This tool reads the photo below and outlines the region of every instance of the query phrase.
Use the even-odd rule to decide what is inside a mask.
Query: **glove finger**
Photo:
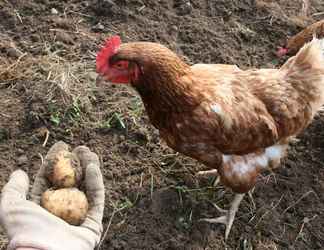
[[[1,203],[4,204],[10,203],[22,200],[26,200],[26,196],[28,192],[29,186],[29,179],[27,175],[24,171],[20,170],[17,170],[12,173],[8,182],[4,187],[2,191],[2,194]]]
[[[87,216],[84,222],[81,226],[89,229],[95,233],[98,237],[99,240],[102,232],[102,221],[104,208],[105,198],[105,192],[104,187],[103,178],[101,173],[99,164],[91,163],[86,167],[86,178],[85,176],[87,195],[88,199],[90,208],[88,212]]]
[[[43,163],[40,168],[36,175],[34,183],[32,187],[31,194],[31,201],[32,201],[39,205],[41,201],[41,197],[44,192],[49,188],[49,184],[47,179],[45,176],[45,171],[46,165],[47,164]]]
[[[48,156],[52,155],[52,154],[56,155],[58,152],[63,150],[67,151],[69,150],[69,146],[64,142],[63,141],[59,141],[55,143],[49,150],[45,158],[45,159],[49,157]]]
[[[32,188],[31,195],[31,200],[37,204],[40,204],[42,194],[49,188],[49,184],[47,179],[45,175],[47,166],[48,168],[48,163],[47,159],[52,155],[55,155],[60,151],[69,149],[69,146],[65,143],[62,141],[58,141],[60,142],[55,143],[49,150],[46,156],[45,155],[45,160],[38,171]]]
[[[82,169],[86,169],[90,163],[93,163],[98,165],[99,166],[100,164],[98,156],[95,153],[91,152],[89,148],[85,146],[78,146],[71,152],[74,154],[79,158]]]

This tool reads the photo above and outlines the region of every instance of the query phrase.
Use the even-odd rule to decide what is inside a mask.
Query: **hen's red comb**
[[[121,43],[121,40],[119,36],[117,35],[115,35],[106,40],[106,42],[104,46],[97,54],[96,59],[96,72],[99,73],[104,73],[109,68],[109,64],[108,62],[110,57],[115,54],[119,47]]]

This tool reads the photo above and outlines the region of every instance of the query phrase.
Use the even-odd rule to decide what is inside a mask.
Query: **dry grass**
[[[4,58],[1,59],[4,69],[0,71],[0,85],[12,85],[13,87],[17,84],[21,84],[29,89],[41,91],[46,90],[44,97],[47,101],[62,101],[64,105],[68,105],[74,100],[83,96],[93,88],[95,81],[92,72],[93,63],[87,62],[69,62],[52,52],[50,55],[35,57],[24,54],[15,61],[9,61]]]
[[[54,114],[57,110],[63,113],[75,108],[79,116],[76,125],[84,128],[75,131],[75,142],[82,136],[82,131],[90,131],[90,135],[100,139],[99,146],[95,145],[96,140],[91,142],[97,153],[103,157],[103,175],[110,181],[106,181],[107,199],[105,214],[105,226],[108,236],[104,241],[101,249],[105,249],[110,239],[121,235],[119,227],[128,224],[134,228],[138,226],[138,212],[129,212],[128,205],[129,200],[135,203],[139,194],[143,195],[144,200],[162,186],[176,185],[181,178],[186,180],[176,187],[180,194],[181,200],[187,199],[197,201],[209,199],[225,205],[230,196],[220,186],[216,190],[212,188],[192,188],[196,184],[193,173],[199,170],[199,166],[191,160],[176,154],[164,145],[152,140],[149,147],[139,145],[135,136],[141,133],[145,136],[153,137],[152,128],[147,121],[147,117],[143,115],[143,106],[138,95],[125,86],[107,87],[99,90],[95,85],[94,56],[89,50],[94,50],[99,39],[100,35],[90,32],[90,26],[83,30],[82,26],[89,23],[80,17],[92,18],[92,15],[85,15],[74,11],[72,6],[65,14],[68,18],[71,13],[78,13],[78,21],[68,26],[67,30],[59,28],[48,19],[50,28],[49,33],[31,45],[43,48],[37,57],[22,53],[15,58],[2,56],[3,48],[15,48],[14,42],[4,35],[0,34],[0,91],[3,86],[11,88],[23,96],[22,101],[24,106],[28,102],[32,101],[42,106],[49,115]],[[261,231],[260,241],[254,244],[255,249],[279,249],[280,244],[275,240],[281,236],[265,238],[262,230],[269,230],[264,225],[258,226],[258,220],[265,223],[269,223],[269,228],[273,229],[270,215],[275,215],[276,210],[283,211],[290,203],[292,207],[301,203],[309,193],[299,199],[291,199],[288,205],[280,209],[282,199],[273,198],[270,207],[258,210],[246,200],[241,207],[257,218],[249,225]],[[305,24],[304,19],[298,15],[298,11],[292,16],[285,7],[272,0],[257,0],[257,7],[263,10],[271,25],[275,25],[274,20],[281,20],[299,28]],[[105,28],[111,29],[113,33],[124,32],[124,38],[131,40],[137,40],[139,30],[130,23],[124,26],[118,26],[118,23],[108,23]],[[252,25],[248,25],[244,22],[235,22],[235,33],[248,33],[251,37],[255,35]],[[75,39],[77,43],[63,47],[58,38],[60,33],[69,34],[71,39]],[[116,125],[122,129],[127,129],[129,133],[108,133],[92,129],[93,127],[106,129]],[[222,30],[207,29],[207,25],[200,26],[217,38],[221,35]],[[18,26],[23,22],[28,22],[28,18],[21,11],[22,22],[19,18],[19,12],[13,12],[17,19]],[[0,228],[0,250],[7,244],[7,240]],[[148,26],[144,33],[151,39],[156,34],[151,31],[152,26]],[[236,221],[237,228],[245,223],[247,215],[244,214],[245,218],[240,225],[240,217]],[[57,129],[54,134],[59,135],[55,139],[66,135]],[[293,8],[302,8],[300,0]],[[185,52],[196,60],[194,52]],[[81,50],[80,40],[87,45]],[[136,14],[135,22],[140,19],[142,15]],[[55,106],[56,111],[48,109],[50,105]],[[146,24],[149,17],[145,17],[142,21]],[[44,24],[39,24],[40,34]],[[307,3],[302,11],[307,12]],[[69,124],[65,127],[72,128],[74,124]],[[256,207],[261,206],[256,198]],[[168,228],[163,228],[162,232],[168,232]],[[304,232],[302,227],[297,236]],[[36,111],[27,107],[28,112]],[[269,39],[268,35],[259,39]],[[74,137],[67,135],[67,140]],[[185,209],[192,209],[188,204]],[[221,198],[224,204],[217,200]],[[145,11],[151,7],[147,5]],[[224,51],[230,54],[231,50]],[[206,211],[206,207],[200,211]],[[133,222],[128,218],[134,218]],[[59,126],[66,123],[62,122]]]
[[[255,247],[256,250],[277,250],[279,249],[277,245],[274,241],[270,240],[266,240],[265,242],[258,242]]]
[[[59,122],[59,116],[65,116],[67,111],[74,113],[72,119],[76,118],[81,125],[89,127],[101,127],[110,128],[113,123],[120,128],[126,129],[125,123],[129,124],[128,129],[136,129],[140,128],[139,121],[142,117],[144,109],[139,97],[134,91],[125,86],[117,86],[116,89],[108,86],[103,95],[102,86],[99,89],[96,85],[95,60],[95,54],[85,57],[77,53],[72,50],[61,53],[63,51],[56,50],[45,43],[43,45],[43,55],[39,56],[33,56],[26,53],[15,59],[7,57],[0,57],[0,64],[4,66],[0,70],[0,86],[9,87],[23,91],[26,97],[28,102],[37,102],[43,107],[39,110],[31,110],[39,116],[52,117],[57,126]],[[0,48],[14,48],[12,41],[6,37],[0,44]],[[45,114],[41,114],[40,110],[45,110]],[[101,105],[96,105],[99,101]]]

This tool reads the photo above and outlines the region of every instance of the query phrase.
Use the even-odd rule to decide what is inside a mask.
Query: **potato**
[[[80,165],[80,162],[77,156],[67,150],[63,149],[56,152],[49,153],[45,160],[46,168],[45,166],[46,171],[45,175],[51,183],[53,187],[58,188],[64,188],[75,187],[79,186],[82,178],[82,169]]]
[[[41,205],[46,209],[53,214],[69,223],[69,224],[77,226],[81,224],[84,220],[87,214],[89,206],[86,195],[81,191],[76,188],[65,188],[63,189],[59,189],[55,190],[49,189],[43,193],[41,201]]]

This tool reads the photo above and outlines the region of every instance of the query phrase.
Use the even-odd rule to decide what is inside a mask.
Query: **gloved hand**
[[[8,250],[21,249],[62,250],[70,250],[74,249],[81,250],[93,250],[99,242],[102,231],[102,221],[104,206],[104,186],[98,157],[85,146],[79,146],[74,151],[80,159],[81,165],[85,170],[85,174],[86,192],[89,204],[89,210],[84,223],[79,226],[72,226],[50,213],[39,205],[42,193],[48,188],[48,184],[44,174],[44,163],[41,167],[36,177],[31,196],[33,201],[26,200],[26,196],[28,192],[29,182],[27,174],[21,170],[17,170],[13,172],[8,182],[3,189],[0,204],[0,221],[6,231],[9,238],[9,243]],[[61,142],[57,142],[51,149],[56,148]]]

